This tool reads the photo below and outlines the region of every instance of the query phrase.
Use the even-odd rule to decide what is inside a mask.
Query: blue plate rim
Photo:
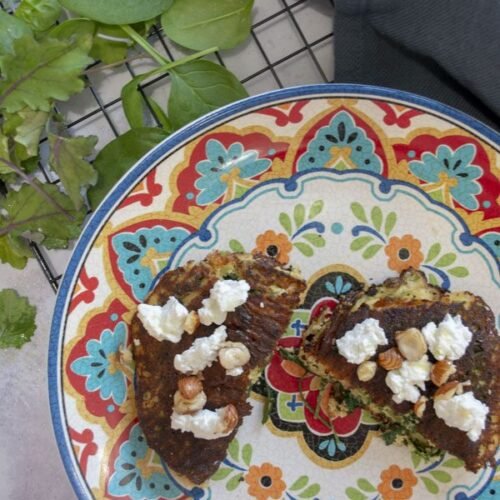
[[[96,234],[128,190],[164,157],[178,147],[211,127],[265,105],[303,98],[347,97],[372,98],[380,98],[387,101],[396,101],[421,109],[429,114],[448,120],[490,143],[492,147],[500,149],[500,133],[467,114],[432,99],[404,91],[368,85],[331,83],[325,84],[298,86],[276,90],[249,97],[216,110],[185,126],[168,137],[140,159],[122,178],[100,204],[85,226],[76,244],[59,287],[50,331],[48,365],[48,384],[50,409],[53,428],[60,455],[65,469],[77,497],[82,500],[93,497],[74,460],[74,455],[69,441],[61,412],[65,410],[60,400],[61,394],[61,341],[63,337],[61,329],[64,325],[70,292],[73,288],[76,274],[92,243]]]

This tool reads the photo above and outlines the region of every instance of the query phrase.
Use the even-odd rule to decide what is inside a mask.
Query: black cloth
[[[479,119],[493,128],[500,130],[500,0],[335,0],[334,42],[335,52],[335,81],[341,83],[360,83],[384,86],[412,92],[432,98],[461,110]]]

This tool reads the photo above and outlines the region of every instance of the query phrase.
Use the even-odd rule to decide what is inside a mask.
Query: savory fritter
[[[493,313],[483,299],[468,292],[449,292],[427,283],[424,273],[410,269],[397,278],[388,279],[382,284],[349,295],[329,314],[324,314],[312,322],[305,334],[300,356],[310,370],[334,383],[337,404],[352,407],[354,403],[370,411],[380,423],[386,442],[396,442],[413,445],[416,451],[427,457],[447,451],[463,460],[467,469],[476,471],[489,463],[493,464],[498,442],[500,346]]]
[[[165,305],[174,296],[180,303],[172,303],[172,325],[178,318],[174,312],[185,306],[195,318],[185,323],[185,329],[178,341],[158,340],[146,331],[143,318],[136,314],[131,325],[136,372],[136,403],[140,423],[149,444],[173,470],[199,484],[208,479],[217,469],[244,416],[250,414],[251,406],[247,400],[250,388],[270,358],[278,340],[286,328],[294,308],[298,307],[306,284],[294,271],[285,268],[269,257],[215,252],[199,263],[189,263],[164,275],[146,301],[150,305]],[[209,323],[207,310],[214,285],[228,283],[230,279],[232,284],[246,282],[248,296],[244,302],[218,321],[224,325],[198,323]],[[198,438],[187,426],[213,425],[217,418],[221,418],[217,438]],[[199,355],[209,355],[217,341],[219,351],[208,365],[193,375],[189,373],[190,366],[200,361]],[[176,339],[167,332],[167,339]],[[210,336],[211,348],[206,341]]]

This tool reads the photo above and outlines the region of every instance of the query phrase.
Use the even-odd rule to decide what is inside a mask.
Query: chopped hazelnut
[[[424,396],[420,396],[420,397],[416,402],[414,405],[414,412],[415,414],[418,418],[422,418],[425,411],[428,398]]]
[[[424,356],[428,348],[423,334],[417,328],[410,328],[406,330],[396,332],[395,337],[398,348],[401,354],[409,361],[418,361]]]
[[[365,382],[371,380],[374,376],[376,372],[377,366],[376,362],[372,361],[365,361],[358,366],[357,371],[357,375],[359,380]]]
[[[207,401],[206,395],[203,390],[191,399],[186,399],[179,390],[174,393],[174,403],[173,408],[177,413],[181,414],[185,414],[194,413],[202,409],[205,405]]]
[[[187,377],[183,377],[178,380],[178,387],[179,391],[184,398],[188,400],[192,399],[198,395],[203,389],[202,382],[198,377],[194,376],[189,376]]]
[[[430,376],[431,380],[435,385],[439,387],[446,383],[449,379],[452,374],[456,373],[456,369],[454,365],[450,362],[446,360],[441,360],[434,364],[432,368]]]
[[[224,416],[224,423],[225,427],[223,432],[226,433],[234,429],[238,423],[239,418],[238,416],[238,412],[235,406],[230,404],[225,407]]]
[[[190,311],[185,320],[184,325],[184,331],[186,331],[190,335],[194,333],[196,329],[200,324],[200,320],[197,312],[195,311]]]
[[[222,347],[219,351],[219,360],[221,365],[227,370],[233,370],[241,367],[248,363],[250,359],[250,353],[247,347],[243,343],[239,342],[225,342]]]
[[[378,355],[378,362],[380,366],[388,371],[398,369],[402,366],[403,361],[402,357],[396,348],[392,348],[383,352]]]
[[[452,398],[461,388],[461,384],[457,381],[451,381],[439,387],[436,391],[434,395],[434,399],[437,400],[443,399],[447,400]]]

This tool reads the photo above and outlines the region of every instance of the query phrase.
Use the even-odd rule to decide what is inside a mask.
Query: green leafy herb
[[[0,348],[19,348],[24,344],[30,340],[34,333],[36,328],[35,322],[36,308],[30,304],[26,298],[19,296],[14,290],[8,289],[0,291]]]
[[[35,31],[42,32],[48,30],[58,19],[61,13],[61,7],[58,0],[22,0],[15,12],[15,16],[20,19],[21,19]]]
[[[11,15],[0,9],[0,55],[5,54],[13,54],[13,41],[24,36],[30,36],[32,32],[28,24],[21,20]]]
[[[51,111],[53,99],[66,100],[74,93],[81,91],[85,85],[79,77],[84,68],[92,61],[76,41],[69,44],[53,39],[45,39],[39,42],[28,36],[24,36],[13,42],[15,54],[9,54],[0,58],[0,70],[4,78],[0,83],[0,108],[10,113],[18,112],[27,106],[34,110]]]
[[[163,15],[161,20],[163,28],[167,36],[180,45],[195,50],[202,50],[214,46],[225,49],[234,47],[246,39],[250,33],[251,23],[251,13],[253,5],[253,0],[231,0],[217,1],[195,0],[174,0],[172,5]]]
[[[32,253],[29,247],[24,240],[20,238],[16,238],[9,234],[0,235],[0,261],[4,263],[8,264],[17,269],[24,269],[27,263],[28,258],[32,257]]]
[[[389,428],[389,429],[384,432],[383,432],[381,436],[384,441],[386,445],[390,445],[394,443],[399,435],[401,435],[405,433],[404,429],[400,426],[394,425]]]
[[[48,137],[50,148],[50,152],[49,163],[51,167],[59,176],[67,194],[68,194],[77,210],[82,208],[85,203],[82,194],[82,189],[95,184],[97,180],[97,174],[91,164],[84,160],[93,153],[97,140],[96,136],[67,138],[58,136],[50,133]]]
[[[80,15],[100,22],[106,24],[131,24],[155,18],[164,12],[172,2],[172,0],[148,0],[147,2],[134,0],[104,0],[99,1],[93,0],[60,0],[61,4],[68,9]]]
[[[203,115],[219,107],[249,95],[234,75],[222,66],[206,60],[196,60],[175,68],[172,72],[172,84],[168,104],[168,113],[174,128],[178,128]]]
[[[88,190],[88,196],[91,207],[95,209],[106,194],[120,178],[124,174],[145,154],[169,134],[157,128],[136,128],[127,132],[103,148],[94,161],[94,167],[99,175],[97,184]]]

